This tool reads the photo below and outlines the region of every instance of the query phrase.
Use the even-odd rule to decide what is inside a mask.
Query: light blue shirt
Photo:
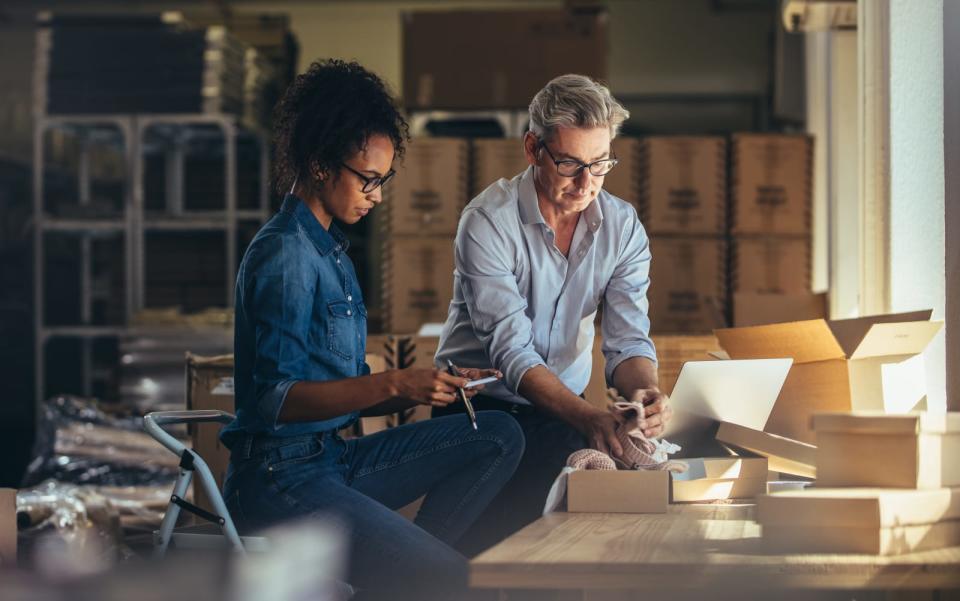
[[[580,215],[567,258],[555,246],[555,232],[547,225],[540,211],[533,180],[532,167],[510,180],[502,179],[488,187],[467,206],[460,219],[455,245],[454,293],[439,343],[436,364],[442,368],[450,358],[458,367],[493,367],[503,372],[503,381],[486,387],[485,394],[516,403],[530,404],[516,393],[525,371],[544,364],[575,394],[582,394],[590,380],[596,311],[602,300],[602,350],[606,360],[605,380],[611,385],[613,371],[626,359],[638,356],[656,362],[656,351],[649,335],[647,290],[651,257],[647,236],[633,206],[603,190]]]

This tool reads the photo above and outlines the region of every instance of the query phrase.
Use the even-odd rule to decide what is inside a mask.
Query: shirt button
[[[352,315],[352,311],[351,310],[347,310],[346,314],[348,315],[346,316],[350,316]]]
[[[348,295],[347,297],[347,301],[352,301],[352,295]]]
[[[338,264],[342,263],[341,262],[339,258],[337,260],[336,258],[336,263]]]

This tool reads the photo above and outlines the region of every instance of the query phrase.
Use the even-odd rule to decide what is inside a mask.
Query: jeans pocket
[[[324,441],[317,435],[306,441],[298,441],[275,449],[267,455],[266,465],[269,472],[275,473],[289,467],[309,463],[320,458],[324,452]]]

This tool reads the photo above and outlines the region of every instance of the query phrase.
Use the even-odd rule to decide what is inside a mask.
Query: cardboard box
[[[716,440],[737,450],[743,450],[767,458],[769,471],[810,478],[817,478],[816,463],[817,446],[726,422],[721,422],[716,435]]]
[[[781,492],[758,498],[756,519],[762,526],[763,537],[767,543],[789,552],[856,553],[887,555],[960,545],[960,489],[906,490],[852,488],[818,488]]]
[[[621,470],[579,470],[569,474],[567,492],[567,512],[627,513],[665,513],[668,507],[669,487],[669,475],[667,471]]]
[[[420,137],[413,140],[409,145],[402,163],[397,168],[397,175],[384,189],[385,226],[389,235],[452,235],[456,233],[461,211],[468,201],[468,144],[465,139]]]
[[[816,443],[814,434],[809,419],[815,413],[878,409],[893,412],[908,411],[921,404],[926,394],[926,376],[921,353],[943,324],[929,321],[930,310],[845,320],[816,320],[715,330],[721,345],[732,359],[791,357],[795,362],[764,430],[803,442]]]
[[[384,249],[383,272],[383,300],[385,328],[391,332],[412,333],[418,331],[421,325],[428,322],[442,322],[446,320],[449,304],[453,296],[454,275],[454,236],[424,237],[394,237],[386,241]]]
[[[618,163],[611,172],[605,176],[603,188],[611,194],[639,208],[641,195],[640,178],[640,139],[620,136],[614,139],[611,144],[611,154],[617,158]]]
[[[811,228],[813,144],[811,136],[774,134],[735,134],[731,141],[731,186],[732,232],[736,234],[808,234]]]
[[[765,457],[753,458],[727,457],[723,458],[701,458],[683,459],[689,466],[687,473],[671,473],[672,495],[672,502],[697,502],[730,499],[750,499],[765,493],[768,479],[768,463]]]
[[[501,178],[511,179],[526,170],[529,165],[524,153],[522,138],[508,138],[506,139],[477,139],[472,142],[473,155],[472,159],[471,196],[474,197]]]
[[[236,412],[234,390],[233,355],[206,357],[186,353],[186,394],[188,410],[222,410],[233,414]],[[217,423],[191,424],[190,431],[193,450],[200,456],[210,469],[218,486],[222,488],[229,462],[230,450],[220,442],[219,434],[223,426]],[[214,511],[211,502],[200,486],[194,485],[194,504],[209,511]]]
[[[704,333],[725,323],[726,301],[726,243],[721,237],[682,237],[652,236],[650,240],[652,258],[650,274],[651,285],[647,293],[650,305],[651,331],[658,334],[675,333]]]
[[[8,568],[17,566],[17,535],[18,529],[17,524],[16,489],[0,488],[0,568]]]
[[[726,140],[720,137],[677,137],[651,137],[643,139],[640,155],[639,179],[641,192],[639,205],[641,220],[649,234],[725,234],[727,227]]]
[[[733,326],[738,327],[817,319],[824,319],[828,317],[828,297],[827,293],[773,294],[737,292],[733,296]]]
[[[794,293],[799,294],[809,293],[811,286],[811,243],[809,237],[765,236],[738,236],[733,239],[732,252],[731,283],[734,292],[786,294]]]
[[[960,411],[945,414],[919,413],[903,415],[887,415],[870,412],[847,414],[823,414],[812,417],[818,441],[817,463],[818,473],[818,485],[839,487],[864,486],[928,489],[960,485]]]
[[[608,32],[608,15],[604,10],[576,11],[551,10],[467,11],[414,11],[403,15],[403,104],[410,109],[463,109],[526,108],[535,94],[551,79],[564,73],[580,73],[602,80],[607,80]],[[482,36],[464,35],[472,31],[484,32]],[[536,57],[536,60],[518,60],[519,57]]]

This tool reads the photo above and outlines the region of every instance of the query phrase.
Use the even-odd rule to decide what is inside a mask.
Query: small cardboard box
[[[809,293],[789,294],[745,293],[741,292],[733,294],[733,327],[740,327],[756,325],[763,325],[815,319],[823,319],[828,316],[827,293],[813,294]]]
[[[808,236],[791,237],[785,236],[736,236],[733,243],[732,254],[731,286],[734,292],[789,294],[798,294],[809,293],[811,286],[811,242]]]
[[[732,232],[736,234],[806,234],[810,232],[813,166],[813,139],[806,135],[762,134],[734,134],[731,143]]]
[[[718,441],[735,449],[740,449],[767,458],[769,471],[816,479],[816,447],[812,445],[727,422],[721,422],[716,435]]]
[[[578,470],[569,474],[567,489],[567,512],[612,513],[665,513],[668,508],[670,482],[668,471],[622,470]]]
[[[618,164],[604,178],[603,189],[615,196],[633,205],[638,208],[641,194],[640,179],[640,139],[620,136],[614,139],[611,144],[611,153],[618,159]]]
[[[17,516],[16,497],[17,491],[14,489],[0,488],[0,568],[16,567],[17,563]]]
[[[726,140],[721,137],[676,137],[648,137],[643,140],[640,153],[640,217],[647,231],[653,234],[724,234],[727,228]]]
[[[423,323],[445,321],[453,294],[454,278],[454,236],[437,237],[393,237],[387,241],[384,248],[383,273],[383,290],[384,324],[387,331],[411,334],[417,332]]]
[[[529,166],[524,153],[522,138],[507,138],[505,139],[477,139],[472,142],[473,155],[472,160],[471,196],[475,196],[501,178],[511,179],[521,173]]]
[[[778,492],[758,498],[756,519],[762,526],[763,536],[768,545],[790,552],[839,553],[858,553],[887,555],[960,545],[960,489],[910,490],[855,488],[829,488],[813,487],[802,490]]]
[[[652,331],[657,334],[676,333],[705,333],[725,323],[726,275],[726,255],[727,247],[724,239],[719,237],[653,236],[650,240],[652,258],[650,272],[651,286],[647,292]]]
[[[929,322],[931,311],[923,311],[844,320],[816,320],[715,330],[721,345],[732,359],[791,357],[794,363],[764,431],[809,443],[816,442],[809,418],[815,413],[857,410],[882,410],[888,412],[901,412],[913,409],[926,399],[926,380],[922,352],[942,326],[942,322]]]
[[[960,411],[945,414],[917,413],[901,415],[888,415],[872,412],[858,412],[847,414],[819,414],[812,418],[818,442],[817,461],[818,485],[835,487],[862,486],[928,489],[960,485]]]
[[[402,163],[397,169],[397,175],[384,189],[387,234],[392,235],[452,235],[456,233],[460,213],[468,199],[468,144],[465,139],[453,138],[422,138],[411,141]]]
[[[690,466],[685,473],[671,473],[673,502],[697,502],[730,499],[749,499],[765,493],[768,476],[768,460],[763,457],[727,457],[723,458],[695,458],[682,460]]]

